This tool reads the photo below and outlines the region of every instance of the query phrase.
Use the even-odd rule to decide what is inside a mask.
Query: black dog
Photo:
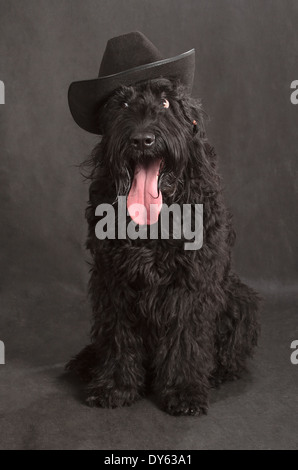
[[[133,86],[121,86],[98,110],[98,122],[103,123],[102,138],[91,159],[90,203],[86,211],[89,228],[87,246],[94,258],[90,286],[94,320],[91,343],[68,364],[68,368],[77,372],[87,383],[87,404],[104,407],[115,407],[132,404],[150,388],[156,393],[164,410],[173,415],[198,415],[207,411],[209,389],[227,380],[238,378],[245,369],[246,361],[257,344],[258,330],[257,313],[258,297],[255,292],[240,281],[231,268],[231,250],[234,240],[231,218],[223,202],[220,180],[216,167],[216,156],[205,135],[202,108],[179,81],[161,78],[141,82]],[[108,202],[117,210],[117,196],[130,196],[140,167],[148,175],[153,167],[156,174],[157,193],[165,205],[203,204],[204,224],[203,246],[200,250],[185,251],[183,239],[135,239],[97,240],[95,226],[99,219],[95,214],[96,206]]]

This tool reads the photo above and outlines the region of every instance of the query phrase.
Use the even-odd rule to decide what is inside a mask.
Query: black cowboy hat
[[[112,92],[122,85],[128,86],[143,80],[155,79],[160,77],[178,79],[191,91],[193,82],[195,63],[195,53],[194,49],[169,59],[163,59],[157,48],[140,32],[132,32],[121,36],[110,39],[107,44],[100,67],[98,78],[94,79],[74,82],[69,87],[68,96],[69,106],[75,122],[83,129],[95,134],[101,134],[100,124],[98,120],[97,113],[100,104],[104,102]]]

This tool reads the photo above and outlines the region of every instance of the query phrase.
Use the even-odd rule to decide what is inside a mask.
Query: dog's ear
[[[196,103],[193,99],[190,99],[190,106],[189,104],[190,112],[190,117],[194,116],[192,121],[194,134],[198,134],[198,136],[202,141],[206,141],[207,140],[205,127],[202,108],[200,103]]]
[[[204,113],[200,101],[196,100],[189,96],[185,96],[185,94],[181,94],[178,100],[184,117],[188,125],[192,126],[193,135],[199,137],[203,141],[207,140],[205,127],[203,115]]]
[[[108,170],[104,167],[98,167],[94,173],[92,178],[92,182],[89,188],[89,204],[94,208],[103,203],[113,204],[115,200],[115,195],[116,189],[114,183]]]

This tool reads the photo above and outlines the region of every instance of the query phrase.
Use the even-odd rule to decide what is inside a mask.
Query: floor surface
[[[53,283],[46,286],[23,282],[1,296],[1,313],[5,326],[4,331],[0,331],[0,338],[6,345],[6,364],[0,366],[0,449],[104,449],[109,450],[130,449],[172,450],[209,449],[294,449],[298,447],[297,421],[298,403],[298,365],[293,365],[290,360],[292,341],[298,338],[297,306],[298,297],[290,290],[280,290],[279,295],[273,290],[265,295],[262,314],[262,336],[257,354],[250,366],[250,374],[240,381],[227,384],[218,391],[212,392],[209,415],[202,417],[171,417],[162,412],[151,399],[144,399],[131,407],[112,410],[89,408],[82,403],[79,388],[63,376],[63,366],[68,359],[86,344],[89,327],[89,308],[83,292],[76,291],[73,287]]]

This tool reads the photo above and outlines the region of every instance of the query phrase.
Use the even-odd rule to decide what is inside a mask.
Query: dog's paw
[[[86,400],[87,405],[91,407],[114,408],[125,406],[129,406],[136,402],[140,397],[140,396],[137,390],[126,388],[120,389],[116,388],[106,389],[101,387],[99,388],[94,388],[89,390]]]
[[[181,392],[174,392],[165,396],[163,403],[163,408],[168,414],[176,416],[199,416],[207,413],[208,407],[207,401],[202,401],[196,396]]]

